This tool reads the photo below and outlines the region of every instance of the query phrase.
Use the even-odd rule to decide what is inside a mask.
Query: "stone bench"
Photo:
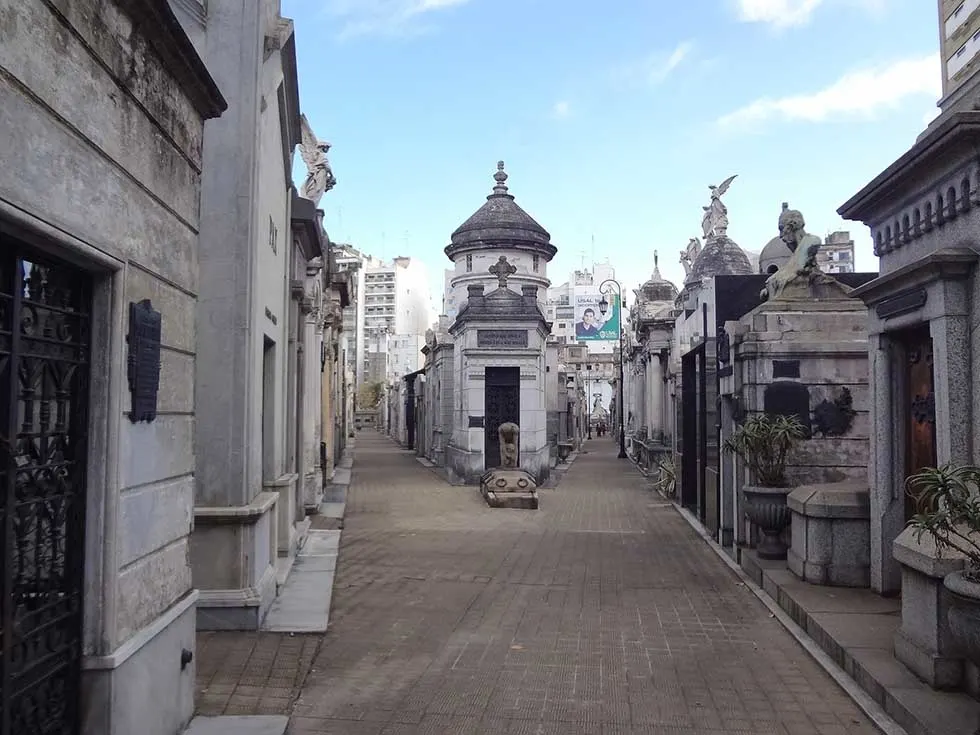
[[[793,490],[787,497],[787,504],[792,513],[791,547],[787,555],[788,568],[803,581],[820,585],[851,587],[870,587],[870,498],[868,486],[858,483],[844,482],[840,483],[806,485]]]

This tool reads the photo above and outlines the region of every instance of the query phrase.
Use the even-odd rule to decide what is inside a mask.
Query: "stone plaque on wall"
[[[528,330],[509,330],[477,329],[477,346],[491,348],[527,348],[529,344]]]
[[[795,416],[799,419],[805,430],[808,438],[811,434],[810,396],[808,387],[800,383],[787,381],[778,381],[766,386],[764,393],[764,411],[769,414],[789,416]]]

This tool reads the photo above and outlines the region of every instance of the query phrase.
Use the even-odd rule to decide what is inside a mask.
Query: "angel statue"
[[[324,193],[335,187],[336,181],[327,157],[331,144],[319,140],[313,131],[305,115],[301,119],[301,142],[299,146],[300,154],[308,169],[308,174],[301,190],[301,196],[318,205]]]
[[[685,270],[685,277],[690,276],[691,266],[702,248],[700,239],[695,237],[690,239],[687,246],[680,254],[680,262]]]
[[[727,215],[727,208],[720,199],[726,193],[737,174],[731,176],[718,186],[710,185],[711,199],[709,205],[702,207],[705,212],[702,221],[703,234],[706,239],[710,236],[722,236],[726,234],[729,221]]]

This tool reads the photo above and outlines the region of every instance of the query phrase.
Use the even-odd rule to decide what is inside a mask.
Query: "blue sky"
[[[728,234],[745,249],[757,251],[774,235],[782,201],[804,212],[810,232],[822,235],[843,225],[858,241],[858,269],[878,269],[865,226],[841,221],[835,209],[907,149],[934,114],[940,91],[937,9],[934,0],[614,0],[601,4],[579,0],[282,0],[282,14],[295,19],[302,108],[319,136],[333,143],[330,159],[339,184],[321,200],[330,237],[387,259],[404,254],[422,259],[431,271],[435,306],[441,304],[442,270],[450,264],[442,252],[452,231],[485,201],[498,159],[506,161],[511,194],[551,233],[559,252],[548,271],[553,283],[563,282],[571,269],[608,258],[628,289],[648,278],[658,249],[662,274],[678,283],[684,274],[677,257],[691,236],[700,236],[701,206],[708,203],[708,186],[738,173],[725,199],[731,222]]]

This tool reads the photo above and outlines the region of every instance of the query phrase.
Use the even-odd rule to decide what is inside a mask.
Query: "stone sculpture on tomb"
[[[329,143],[319,140],[313,131],[305,115],[301,119],[301,141],[298,147],[302,158],[308,169],[308,175],[301,188],[301,196],[311,201],[317,205],[325,192],[331,190],[337,183],[329,163],[327,155],[331,147]]]
[[[846,289],[833,278],[820,270],[816,261],[816,255],[822,243],[820,238],[806,232],[804,218],[800,210],[786,209],[780,213],[779,222],[780,237],[792,252],[790,259],[768,278],[761,296],[763,300],[770,300],[787,295],[787,286],[794,284],[805,287],[816,297],[818,287],[837,286],[835,290],[843,293]]]
[[[500,507],[538,509],[538,498],[534,479],[529,472],[519,467],[520,426],[512,422],[504,422],[497,428],[500,451],[500,463],[498,467],[487,471],[481,479],[481,493],[490,507]]]
[[[705,212],[702,221],[703,236],[706,240],[713,237],[722,237],[726,235],[729,222],[727,215],[728,211],[721,198],[728,190],[732,182],[738,174],[731,176],[718,186],[710,185],[711,195],[709,205],[702,208]]]
[[[500,425],[498,429],[498,434],[501,458],[501,467],[510,469],[518,466],[519,436],[519,426],[512,422],[505,422]]]

